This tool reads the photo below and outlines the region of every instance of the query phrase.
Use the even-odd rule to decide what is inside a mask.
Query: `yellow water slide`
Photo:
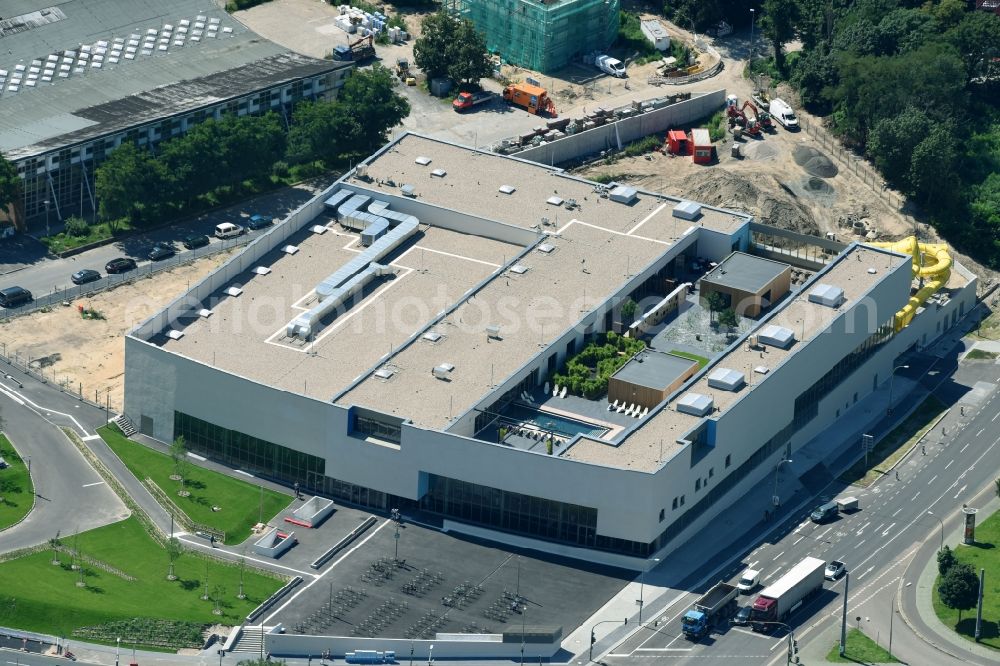
[[[908,304],[895,314],[895,328],[897,332],[908,325],[919,307],[933,294],[946,284],[950,276],[952,260],[946,244],[919,243],[914,235],[895,242],[869,243],[871,246],[883,248],[903,254],[909,254],[912,258],[912,277],[921,279],[923,286],[909,299]]]

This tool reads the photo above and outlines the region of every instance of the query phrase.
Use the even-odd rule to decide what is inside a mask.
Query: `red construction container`
[[[692,130],[693,158],[693,162],[705,164],[712,162],[714,157],[714,148],[711,141],[708,129],[699,128]]]
[[[669,130],[667,136],[667,146],[670,153],[678,155],[685,155],[690,154],[690,149],[687,134],[681,130]]]

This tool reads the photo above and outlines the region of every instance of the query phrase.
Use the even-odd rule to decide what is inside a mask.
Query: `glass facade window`
[[[191,450],[229,465],[264,476],[313,486],[316,476],[323,477],[325,470],[325,460],[321,458],[219,426],[180,412],[175,412],[174,436],[183,436]]]
[[[355,415],[353,428],[354,432],[362,435],[397,443],[401,443],[401,424],[388,422],[372,417],[359,415]]]

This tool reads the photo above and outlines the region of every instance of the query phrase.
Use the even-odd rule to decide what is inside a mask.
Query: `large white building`
[[[776,462],[833,424],[848,408],[888,381],[896,359],[908,349],[928,345],[974,304],[975,277],[954,265],[944,289],[922,305],[909,325],[896,332],[893,315],[908,302],[914,282],[909,255],[863,245],[835,246],[821,238],[808,256],[759,242],[769,230],[749,217],[649,192],[602,186],[541,165],[408,134],[388,145],[138,328],[126,338],[125,412],[143,433],[166,442],[183,435],[193,450],[239,468],[376,510],[417,510],[449,527],[476,526],[504,538],[583,557],[596,550],[643,558],[683,542],[754,485],[770,479]],[[693,351],[673,338],[677,303],[686,314],[698,310],[687,285],[735,250],[793,264],[791,290],[715,348],[705,348],[708,365],[693,372],[674,351]],[[610,330],[621,329],[620,304],[630,298],[640,303],[632,334],[643,333],[653,348],[631,360],[615,381],[635,383],[639,404],[629,415],[608,408],[607,399],[550,395],[568,359]],[[728,264],[758,271],[752,256]]]

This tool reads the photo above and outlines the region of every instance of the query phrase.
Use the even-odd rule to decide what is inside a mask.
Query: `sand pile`
[[[802,145],[797,145],[793,150],[793,158],[796,163],[810,174],[817,177],[824,178],[831,178],[837,175],[838,169],[836,165],[823,153],[814,147]]]

